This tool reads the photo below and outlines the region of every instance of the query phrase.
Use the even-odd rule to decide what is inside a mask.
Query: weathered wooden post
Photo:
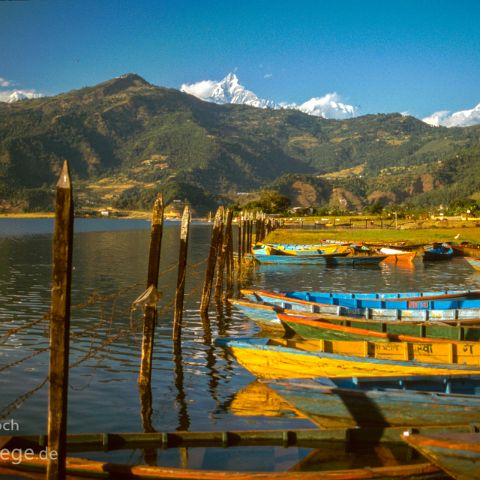
[[[214,297],[217,299],[221,298],[223,290],[223,275],[225,268],[229,269],[229,249],[231,237],[231,228],[233,215],[233,211],[231,209],[227,209],[226,213],[226,217],[225,230],[223,237],[223,242],[221,248],[220,254],[218,259],[217,274],[216,280]]]
[[[68,164],[65,160],[56,188],[55,225],[53,243],[53,275],[51,295],[50,334],[49,398],[48,409],[48,453],[47,480],[65,479],[66,443],[68,386],[69,354],[70,314],[71,282],[73,239],[73,224],[74,220],[72,188]]]
[[[251,249],[252,240],[252,236],[253,224],[252,215],[249,213],[247,217],[247,230],[246,241],[245,252],[250,253]]]
[[[181,336],[184,297],[186,277],[187,258],[190,223],[191,214],[190,213],[190,207],[186,205],[183,213],[180,234],[180,242],[179,253],[178,272],[176,290],[174,312],[173,329],[173,333],[172,337],[174,341],[178,341]]]
[[[155,201],[152,212],[151,234],[147,280],[147,289],[152,289],[152,300],[146,303],[144,311],[144,323],[142,343],[142,353],[139,380],[139,384],[150,384],[151,377],[154,337],[155,324],[157,315],[156,303],[155,299],[158,295],[155,295],[158,284],[159,269],[162,237],[163,233],[163,217],[164,211],[163,196],[159,195]]]
[[[245,256],[247,241],[247,233],[248,228],[247,221],[247,212],[243,212],[242,215],[242,235],[241,239],[242,247],[242,255],[241,259],[243,262],[243,257]]]
[[[237,255],[239,273],[241,271],[242,249],[243,245],[242,244],[242,226],[243,216],[240,214],[237,218],[238,227],[237,244]]]
[[[231,297],[233,294],[234,272],[234,264],[233,243],[233,239],[232,222],[230,222],[227,233],[229,240],[227,249],[226,260],[226,277],[227,277],[225,294],[224,299]]]
[[[215,270],[215,267],[218,254],[221,247],[222,237],[224,209],[221,205],[215,214],[214,223],[212,231],[211,241],[205,276],[205,280],[203,288],[200,309],[200,314],[207,315],[211,296],[211,292]]]

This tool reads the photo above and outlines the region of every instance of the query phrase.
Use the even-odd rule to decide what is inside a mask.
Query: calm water
[[[141,345],[141,311],[131,312],[131,303],[144,289],[149,242],[149,222],[101,219],[76,219],[72,300],[72,330],[68,433],[98,432],[143,431],[137,379]],[[255,379],[219,348],[213,346],[198,314],[199,298],[210,234],[209,225],[194,225],[190,242],[189,265],[181,358],[174,355],[171,340],[171,306],[174,290],[179,227],[177,223],[168,223],[164,232],[161,265],[160,289],[163,293],[156,333],[152,390],[153,400],[152,424],[156,431],[311,428],[309,421],[290,417],[253,416],[251,411],[239,415],[234,396]],[[48,324],[42,318],[49,308],[51,280],[51,245],[53,224],[51,220],[0,219],[0,422],[11,419],[18,423],[22,434],[46,432],[48,352]],[[376,268],[275,267],[257,266],[246,281],[252,286],[269,288],[350,291],[404,291],[469,288],[480,288],[480,277],[460,258],[450,262],[427,265],[417,261],[413,270],[387,265]],[[249,470],[282,470],[290,467],[311,451],[307,449],[265,448],[259,449],[228,449],[192,450],[188,465],[192,468],[225,468]],[[253,335],[259,330],[240,314],[225,308],[221,311],[212,305],[210,319],[211,338],[221,335]],[[115,461],[143,463],[143,451],[88,454],[84,456]],[[177,466],[181,460],[178,450],[159,451],[158,464]]]

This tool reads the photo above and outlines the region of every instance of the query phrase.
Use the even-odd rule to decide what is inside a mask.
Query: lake
[[[142,310],[131,311],[131,304],[145,289],[150,231],[149,222],[140,220],[76,219],[73,258],[71,338],[68,433],[143,431],[137,380],[140,360]],[[159,287],[163,295],[160,305],[156,333],[152,382],[153,412],[151,420],[156,431],[312,428],[312,423],[293,415],[273,416],[255,415],[256,411],[241,411],[235,396],[255,379],[220,348],[214,346],[210,340],[218,336],[249,336],[258,332],[258,328],[240,314],[226,307],[218,310],[213,303],[210,309],[210,332],[206,331],[198,312],[203,277],[211,230],[209,224],[194,224],[191,232],[181,357],[175,355],[171,341],[172,309],[178,252],[179,223],[167,222],[164,230]],[[19,426],[19,434],[46,433],[48,354],[48,323],[44,316],[49,310],[51,279],[51,258],[53,219],[9,219],[0,219],[0,422],[13,419]],[[244,281],[244,286],[292,290],[373,291],[406,291],[480,288],[480,276],[460,257],[448,262],[424,264],[417,258],[414,270],[393,265],[365,268],[256,266]],[[287,469],[309,454],[311,449],[262,447],[257,449],[191,449],[188,462],[190,468],[217,468],[266,471]],[[142,450],[84,454],[88,458],[130,463],[144,463]],[[158,450],[158,464],[178,467],[182,461],[178,449]],[[340,465],[339,452],[333,452],[331,462]],[[353,458],[347,458],[341,465],[350,465]]]

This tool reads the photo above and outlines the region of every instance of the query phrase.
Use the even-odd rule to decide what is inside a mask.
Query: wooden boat
[[[434,261],[441,260],[447,260],[452,258],[454,254],[453,249],[450,245],[445,243],[440,244],[436,242],[435,244],[429,245],[424,247],[424,253],[423,260],[430,260]]]
[[[312,449],[319,452],[320,458],[305,457],[287,472],[258,472],[218,471],[145,465],[127,465],[68,457],[66,463],[68,479],[80,478],[179,479],[216,480],[233,478],[238,480],[257,479],[318,479],[319,475],[328,479],[360,479],[401,477],[408,478],[412,475],[427,475],[439,471],[438,467],[414,459],[413,463],[400,443],[400,430],[396,428],[373,428],[340,429],[324,431],[308,428],[289,430],[268,430],[193,432],[118,433],[76,434],[67,436],[68,452],[105,451],[121,449],[147,449],[154,451],[159,448],[224,448],[244,446],[252,447],[261,446],[283,447],[294,446]],[[45,451],[45,435],[0,437],[1,454],[0,459],[0,476],[6,474],[10,478],[44,479],[46,466],[45,454],[40,458],[37,453]],[[347,459],[358,457],[362,465],[369,465],[361,459],[366,452],[379,452],[375,459],[380,466],[359,468],[356,461],[355,466],[333,471],[328,469],[318,470],[327,448],[333,452],[338,448],[349,452]],[[398,453],[406,464],[400,466],[397,461],[393,466],[381,453],[392,445],[392,440]],[[451,431],[468,431],[465,426],[448,427]],[[18,462],[20,452],[29,449],[35,454],[22,455],[22,461]],[[428,433],[435,429],[423,426],[419,431]],[[389,442],[381,446],[379,442]]]
[[[464,257],[465,259],[475,270],[480,271],[480,258],[470,257]]]
[[[458,423],[471,423],[477,421],[480,415],[480,376],[470,375],[466,376],[430,376],[362,378],[334,378],[298,379],[266,381],[265,383],[281,398],[289,404],[291,409],[304,415],[323,428],[336,428],[350,426],[407,426],[411,427],[431,425],[436,426],[454,425]]]
[[[264,255],[299,255],[303,256],[316,255],[341,254],[350,252],[350,247],[345,245],[325,244],[274,244],[256,243],[252,248],[252,253],[255,255],[259,254]]]
[[[468,242],[464,242],[460,244],[451,244],[454,251],[454,255],[461,256],[467,256],[476,257],[476,258],[480,257],[480,244],[469,244]]]
[[[241,300],[229,299],[232,305],[264,328],[283,329],[285,325],[289,328],[295,330],[284,321],[283,325],[279,317],[282,313],[295,316],[314,323],[319,321],[331,325],[345,326],[365,330],[365,336],[370,332],[379,332],[390,335],[394,338],[401,336],[408,336],[418,338],[414,341],[423,341],[420,339],[427,339],[431,341],[438,339],[476,341],[480,341],[480,326],[470,325],[471,319],[464,322],[456,320],[452,321],[455,325],[448,325],[446,321],[425,321],[413,322],[402,320],[394,320],[372,319],[326,314],[318,314],[284,309],[278,306]],[[298,333],[302,336],[309,335],[305,332]]]
[[[460,340],[449,338],[438,338],[426,336],[426,329],[408,325],[410,331],[414,334],[404,333],[394,333],[388,330],[388,324],[385,325],[385,331],[374,330],[356,325],[354,321],[348,325],[342,325],[325,320],[312,319],[296,315],[281,313],[277,312],[277,316],[284,326],[287,331],[292,331],[304,339],[333,340],[345,340],[347,341],[364,340],[376,342],[391,342],[406,341],[418,343],[453,343],[461,347],[464,343]],[[480,337],[480,327],[477,327],[472,333],[476,336],[476,340],[469,340],[469,344],[473,341],[478,341]],[[452,333],[458,337],[458,327],[446,327],[454,330]],[[421,335],[414,335],[419,332]]]
[[[382,254],[387,255],[387,258],[383,261],[391,263],[397,263],[401,262],[412,263],[417,253],[414,251],[401,250],[383,247],[378,250]]]
[[[258,479],[263,480],[311,480],[316,480],[320,477],[326,480],[357,480],[379,478],[410,478],[414,476],[428,476],[439,471],[439,468],[427,463],[414,463],[406,465],[394,465],[378,467],[369,467],[343,470],[268,472],[250,472],[201,470],[143,465],[118,464],[77,458],[67,457],[66,464],[66,472],[69,478],[99,478],[158,479],[221,480],[233,479],[238,480]],[[18,463],[15,453],[3,452],[0,461],[0,474],[2,468],[8,467],[8,473],[14,474],[16,478],[44,479],[48,461],[36,455],[32,455]]]
[[[480,344],[468,344],[461,348],[453,344],[444,344],[399,342],[385,343],[342,341],[302,341],[287,339],[249,338],[218,338],[215,345],[227,347],[233,354],[241,365],[259,378],[312,378],[320,376],[337,377],[353,376],[432,375],[453,375],[480,374]]]
[[[329,315],[358,318],[390,320],[413,321],[417,322],[422,321],[433,321],[452,322],[465,321],[478,322],[480,318],[480,308],[417,309],[409,308],[411,309],[391,308],[373,308],[369,307],[359,308],[353,308],[345,306],[302,300],[288,297],[284,294],[280,294],[275,292],[261,291],[255,291],[255,295],[247,295],[247,298],[252,301],[249,307],[254,308],[253,302],[273,306],[292,311],[313,313],[323,315]],[[422,305],[420,301],[411,301],[411,305]],[[427,300],[424,304],[428,304]]]
[[[275,299],[287,300],[291,302],[299,302],[316,303],[324,306],[328,305],[341,306],[353,309],[365,309],[369,308],[376,309],[415,310],[440,310],[455,309],[480,308],[480,291],[475,291],[446,294],[391,298],[374,298],[358,295],[354,298],[349,298],[340,294],[328,296],[305,291],[287,291],[281,292],[265,290],[252,290],[245,291],[248,298],[271,302]]]
[[[455,290],[414,292],[368,292],[364,293],[350,292],[314,291],[292,291],[270,290],[246,289],[241,289],[241,294],[254,296],[256,292],[267,292],[294,297],[298,295],[302,299],[322,302],[324,298],[353,299],[363,299],[392,300],[402,299],[407,300],[416,300],[420,299],[429,300],[452,299],[469,299],[480,298],[480,290],[472,290],[468,289],[460,290]]]
[[[254,250],[253,258],[261,264],[303,265],[349,265],[353,266],[363,264],[377,264],[386,257],[384,255],[382,258],[363,256],[349,256],[348,252],[341,253],[309,254],[302,255],[302,254],[291,255],[282,253],[278,254],[265,254]]]
[[[457,480],[471,480],[480,478],[480,433],[442,433],[425,435],[406,432],[403,436],[404,441],[417,450],[424,456],[434,464],[438,466],[446,472],[453,478]]]

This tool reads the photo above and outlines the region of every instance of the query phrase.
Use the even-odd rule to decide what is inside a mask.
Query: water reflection
[[[259,329],[228,304],[220,303],[211,308],[210,318],[201,318],[198,312],[206,255],[210,238],[210,226],[194,225],[191,233],[181,350],[176,350],[171,342],[172,314],[178,245],[178,224],[168,224],[164,230],[159,285],[163,295],[159,308],[154,351],[151,391],[139,392],[137,383],[141,348],[141,312],[130,313],[131,303],[144,289],[148,256],[149,222],[118,222],[100,224],[95,220],[76,221],[72,299],[72,329],[68,432],[173,431],[178,429],[209,430],[306,428],[312,426],[308,420],[288,415],[278,417],[262,415],[251,406],[251,415],[238,415],[230,409],[236,394],[255,379],[230,357],[211,343],[216,336],[251,336]],[[43,317],[49,308],[51,281],[51,221],[0,221],[0,416],[13,416],[20,425],[22,435],[46,431],[47,393],[45,382],[48,371],[48,323]],[[479,288],[480,277],[461,259],[454,259],[447,264],[426,266],[416,260],[414,272],[406,270],[397,264],[370,268],[283,268],[267,266],[256,266],[243,277],[245,284],[257,287],[302,290],[394,291]],[[197,453],[188,452],[188,464],[211,468],[237,455],[239,460],[226,463],[241,464],[242,454],[229,449],[220,453],[205,453],[200,461]],[[243,456],[243,460],[252,470],[256,457],[261,464],[268,452],[291,466],[311,450],[282,453],[260,449],[258,454]],[[113,452],[98,454],[97,458],[107,458],[112,461],[143,461],[142,453]],[[179,465],[180,452],[157,452],[158,461]]]

